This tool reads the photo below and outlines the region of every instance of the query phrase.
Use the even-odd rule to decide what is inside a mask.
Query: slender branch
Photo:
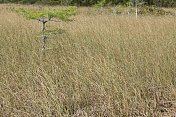
[[[54,20],[48,19],[50,20],[39,19],[35,19],[38,21],[46,23],[49,21],[57,22],[61,22],[61,20]]]
[[[45,23],[46,23],[50,20],[39,19],[35,19],[38,21]]]
[[[59,20],[50,20],[48,21],[60,22],[62,21]]]

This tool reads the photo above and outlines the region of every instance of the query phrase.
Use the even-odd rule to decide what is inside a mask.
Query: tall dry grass
[[[12,12],[9,8],[15,8],[20,7],[15,5],[0,5],[0,116],[8,117],[9,116],[44,116],[48,117],[52,116],[63,117],[71,116],[72,117],[117,117],[134,116],[148,117],[171,116],[176,114],[176,24],[176,18],[172,16],[162,16],[158,17],[152,16],[141,16],[136,20],[135,16],[122,16],[106,15],[98,16],[88,15],[83,13],[79,14],[74,17],[75,21],[68,23],[47,23],[47,29],[60,28],[66,31],[47,40],[47,49],[44,56],[41,51],[41,39],[37,36],[41,31],[41,24],[35,21],[26,19]],[[23,6],[30,8],[36,8],[36,6]]]

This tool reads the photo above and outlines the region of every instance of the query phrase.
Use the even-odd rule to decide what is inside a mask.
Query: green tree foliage
[[[101,0],[103,1],[98,1],[97,5],[96,3],[95,6],[95,7],[100,8],[100,7],[104,7],[106,4],[106,0]]]
[[[75,12],[76,7],[72,6],[69,7],[64,9],[60,9],[46,10],[41,10],[43,11],[37,10],[29,10],[22,8],[16,9],[15,11],[19,14],[24,16],[29,19],[41,20],[46,21],[52,21],[53,17],[54,18],[64,21],[68,21],[70,20],[69,17],[76,14],[76,10]]]

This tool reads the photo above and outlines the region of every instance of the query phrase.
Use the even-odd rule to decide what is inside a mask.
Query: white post
[[[138,18],[138,0],[136,0],[136,18]]]

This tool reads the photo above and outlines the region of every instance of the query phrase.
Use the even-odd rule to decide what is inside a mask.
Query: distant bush
[[[164,9],[154,6],[143,6],[145,7],[140,7],[139,10],[139,14],[145,14],[158,15],[171,15],[172,13],[164,10]]]
[[[176,7],[176,2],[175,2],[170,6],[172,7]]]
[[[115,14],[131,14],[135,13],[135,11],[133,7],[129,6],[125,7],[121,5],[120,5],[116,7],[117,8],[113,10],[112,13]]]
[[[154,6],[141,6],[143,7],[139,7],[138,14],[145,15],[173,15],[172,12],[166,11],[164,9]],[[136,13],[136,11],[134,7],[130,6],[124,6],[120,5],[115,8],[116,9],[111,10],[111,13],[116,14],[132,14]]]

